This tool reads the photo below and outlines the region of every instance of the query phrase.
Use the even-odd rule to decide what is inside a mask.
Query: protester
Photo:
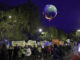
[[[75,42],[73,48],[73,55],[71,60],[78,60],[79,59],[78,50],[78,46],[77,42]]]
[[[64,51],[62,45],[59,45],[59,60],[63,60]]]
[[[54,44],[53,53],[53,60],[58,60],[58,55],[59,57],[58,52],[59,54],[58,48],[56,44]]]
[[[6,48],[6,45],[5,44],[2,45],[2,47],[0,46],[0,60],[7,60],[7,57],[8,57],[8,60],[64,60],[64,59],[66,55],[64,56],[64,53],[67,52],[67,55],[69,55],[69,52],[66,51],[71,49],[71,48],[70,46],[63,45],[63,46],[62,45],[56,45],[56,44],[50,46],[41,46],[40,44],[38,47],[34,45],[33,47],[31,46],[26,45],[25,47],[22,47],[17,45],[14,48],[13,50],[12,46],[10,46],[9,48]],[[78,45],[77,44],[74,44],[74,47],[73,47],[73,53],[75,54],[72,56],[72,60],[78,60],[79,56],[78,56]],[[7,55],[7,49],[8,49],[8,55]],[[13,59],[12,56],[13,56]],[[64,57],[64,58],[63,57]]]
[[[40,46],[38,46],[37,50],[38,48],[38,57],[41,58],[42,58],[42,47]]]
[[[21,50],[22,54],[21,57],[22,55],[22,60],[24,60],[25,55],[25,51],[23,46]]]
[[[47,46],[47,56],[50,56],[51,52],[51,50],[50,46]]]
[[[16,45],[14,48],[13,53],[13,60],[18,60],[18,58],[19,46]]]
[[[32,50],[33,60],[36,60],[37,58],[38,52],[36,47],[35,44]]]
[[[25,50],[25,60],[30,60],[32,52],[31,51],[30,47],[26,45]]]
[[[9,60],[12,60],[12,51],[13,51],[11,46],[9,46],[8,52],[9,56]]]
[[[47,58],[46,59],[47,55],[47,47],[45,45],[43,49],[42,47],[42,50],[43,58],[46,60]]]
[[[7,51],[7,49],[5,44],[2,45],[1,54],[1,59],[3,60],[7,60],[7,54],[8,56]]]

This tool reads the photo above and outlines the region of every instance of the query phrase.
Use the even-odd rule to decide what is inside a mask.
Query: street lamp
[[[76,35],[78,39],[79,42],[80,38],[80,30],[79,28],[76,32]]]
[[[80,36],[80,30],[79,28],[76,32],[76,35],[79,36]]]
[[[41,28],[37,31],[42,32],[43,30]]]
[[[12,17],[13,16],[9,16],[10,20]]]
[[[80,32],[80,29],[78,29],[77,32]]]
[[[43,30],[40,28],[38,30],[39,33],[37,33],[37,42],[39,42],[40,38],[40,36]]]

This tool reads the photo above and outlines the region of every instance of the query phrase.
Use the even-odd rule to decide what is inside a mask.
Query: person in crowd
[[[25,50],[25,60],[30,60],[32,52],[31,51],[30,47],[26,45]]]
[[[65,54],[66,50],[65,48],[66,48],[65,44],[64,43],[63,48],[64,52],[64,56],[67,55]]]
[[[69,44],[68,43],[67,48],[68,53],[70,53],[71,49],[71,45]]]
[[[9,58],[7,59],[12,60],[12,51],[13,51],[11,46],[9,46],[8,52]]]
[[[3,60],[7,60],[7,49],[6,44],[4,44],[2,45],[1,54],[1,59]]]
[[[51,45],[51,60],[53,60],[53,49],[54,45]]]
[[[62,45],[59,45],[59,60],[63,60],[64,51]]]
[[[32,50],[33,60],[36,60],[37,58],[38,52],[36,46],[34,45]]]
[[[43,58],[46,60],[47,58],[46,59],[47,55],[47,47],[45,45],[43,49],[42,47]]]
[[[78,44],[76,43],[74,43],[73,49],[73,53],[76,55],[78,55]]]
[[[47,56],[50,56],[51,52],[51,47],[49,46],[47,46]]]
[[[22,59],[22,49],[23,48],[19,47],[18,56],[19,60]]]
[[[23,47],[21,46],[20,45],[18,54],[19,60],[24,60],[25,51]]]
[[[58,60],[59,50],[58,52],[58,47],[55,43],[54,45],[53,52],[53,60]]]
[[[41,58],[42,58],[42,47],[40,46],[39,45],[37,49],[38,51],[38,57]]]
[[[18,60],[18,58],[19,46],[17,44],[14,48],[13,53],[13,60]]]
[[[73,55],[71,59],[72,60],[79,60],[78,48],[78,46],[77,42],[75,42],[73,48]]]
[[[25,51],[23,46],[21,49],[22,55],[21,54],[22,60],[24,60],[25,55]]]
[[[46,56],[48,60],[51,58],[51,48],[52,47],[48,46],[47,45],[46,50],[47,55]]]
[[[46,51],[45,46],[42,46],[42,54],[43,60],[45,60],[46,55]]]

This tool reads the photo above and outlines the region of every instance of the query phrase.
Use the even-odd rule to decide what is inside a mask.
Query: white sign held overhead
[[[66,43],[70,43],[70,39],[65,40],[68,42]]]

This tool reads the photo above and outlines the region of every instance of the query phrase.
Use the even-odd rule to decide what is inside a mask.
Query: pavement
[[[71,50],[70,52],[69,52],[65,55],[64,60],[71,60],[73,54]]]

